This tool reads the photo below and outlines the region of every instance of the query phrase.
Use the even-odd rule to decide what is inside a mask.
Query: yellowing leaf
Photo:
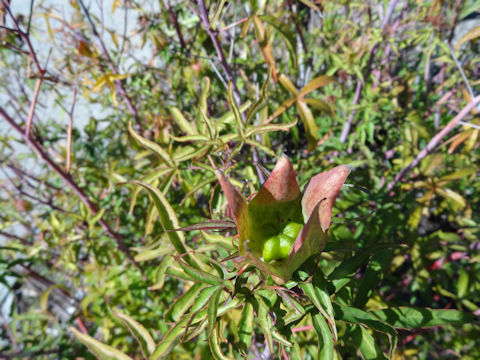
[[[447,188],[444,189],[440,188],[436,188],[436,193],[441,196],[453,203],[456,207],[463,208],[465,207],[466,203],[465,199],[459,194],[456,192],[452,190]]]
[[[480,26],[477,26],[469,31],[459,40],[455,46],[455,49],[457,49],[464,43],[468,41],[473,40],[479,37],[480,37]]]
[[[267,121],[267,123],[270,122],[281,114],[285,111],[296,102],[296,98],[294,97],[286,100],[280,105],[270,117]]]
[[[155,349],[156,345],[150,333],[139,323],[128,315],[122,313],[112,312],[114,316],[120,320],[128,329],[133,336],[139,344],[142,352],[145,358],[152,353]]]
[[[113,14],[118,6],[119,6],[120,2],[119,0],[114,0],[112,4],[111,13]]]
[[[262,54],[267,65],[271,73],[275,83],[277,82],[276,68],[275,64],[275,60],[272,54],[272,51],[269,39],[268,38],[267,33],[261,19],[254,14],[253,19],[255,30],[260,47]]]
[[[76,329],[70,326],[69,330],[73,332],[76,338],[85,345],[86,345],[91,352],[99,359],[104,360],[131,360],[133,359],[120,351],[108,345],[104,344],[90,336],[82,333]]]
[[[326,102],[322,100],[318,99],[304,98],[303,100],[304,102],[318,110],[330,115],[332,114],[332,110],[329,104]]]
[[[323,75],[313,79],[307,84],[304,86],[298,95],[300,97],[302,97],[308,94],[318,88],[334,82],[335,81],[333,77],[325,75]]]
[[[98,78],[96,83],[91,91],[95,92],[99,92],[105,85],[108,85],[112,90],[114,87],[114,81],[124,79],[132,75],[128,74],[120,74],[106,73]]]
[[[268,124],[256,126],[248,127],[245,136],[248,137],[259,134],[261,134],[274,131],[287,131],[292,127],[296,125],[297,121],[294,121],[294,122],[286,124]]]
[[[282,85],[285,89],[291,93],[296,96],[298,93],[298,92],[295,86],[291,80],[286,76],[283,74],[282,73],[279,77],[279,80]]]
[[[143,137],[140,134],[136,133],[132,126],[131,122],[129,122],[128,127],[128,132],[137,143],[143,147],[147,149],[156,155],[168,165],[173,167],[173,163],[171,159],[169,154],[158,144]]]
[[[304,125],[307,138],[309,152],[315,149],[317,145],[318,137],[318,128],[315,123],[313,115],[311,111],[304,101],[298,100],[296,104],[297,104],[297,109],[299,113],[301,119]]]

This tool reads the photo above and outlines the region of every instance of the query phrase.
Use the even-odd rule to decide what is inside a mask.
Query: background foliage
[[[226,357],[275,358],[357,357],[370,358],[479,358],[479,250],[480,214],[478,113],[479,31],[474,18],[480,7],[478,1],[375,1],[171,1],[103,1],[33,2],[31,11],[22,13],[7,1],[0,0],[0,82],[1,148],[0,205],[0,281],[3,286],[0,357],[72,358],[93,356],[77,338],[113,358],[160,356],[206,359]],[[328,244],[318,263],[321,285],[310,288],[308,263],[292,284],[277,286],[251,267],[240,274],[227,257],[235,252],[233,233],[204,231],[170,232],[165,230],[229,216],[210,158],[246,196],[256,192],[265,179],[262,167],[270,169],[282,152],[293,162],[301,187],[315,174],[342,163],[354,167],[338,202]],[[315,303],[327,294],[326,305],[332,300],[338,338],[332,353],[327,355],[330,330]],[[454,309],[460,312],[435,312],[427,309]],[[207,299],[195,309],[194,299]],[[92,343],[92,336],[108,346]]]

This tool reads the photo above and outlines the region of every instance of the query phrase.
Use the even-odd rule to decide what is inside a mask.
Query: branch
[[[27,137],[30,137],[30,133],[33,120],[35,112],[35,108],[37,103],[38,97],[43,79],[44,78],[40,77],[37,80],[29,112],[26,125],[25,133]]]
[[[29,22],[27,32],[23,31],[20,26],[14,15],[13,15],[11,11],[9,1],[1,0],[7,13],[8,13],[13,23],[15,28],[15,32],[17,32],[23,39],[27,45],[29,49],[30,55],[36,66],[40,76],[41,77],[44,75],[45,71],[41,66],[31,43],[29,35],[30,29],[30,19]],[[31,2],[31,7],[33,4]]]
[[[181,45],[182,49],[186,49],[186,43],[182,34],[178,20],[175,13],[173,11],[170,4],[169,0],[163,0],[163,3],[169,15],[169,17],[174,26]]]
[[[214,46],[221,66],[225,74],[227,81],[232,83],[234,94],[235,101],[239,106],[241,103],[241,98],[240,93],[237,87],[235,79],[231,68],[227,61],[222,48],[221,44],[217,35],[217,31],[212,29],[210,21],[208,16],[208,12],[206,8],[203,0],[198,1],[199,16],[203,27],[210,37]]]
[[[35,140],[27,135],[23,130],[10,116],[1,106],[0,109],[0,114],[15,131],[20,135],[27,146],[36,153],[38,157],[42,159],[64,182],[67,186],[71,188],[80,199],[89,209],[94,217],[98,212],[97,206],[92,202],[84,191],[79,187],[70,174],[67,173],[57,165],[43,149],[41,145]],[[121,235],[112,230],[102,217],[98,222],[106,233],[115,240],[119,249],[125,254],[128,259],[140,269],[139,265],[134,260],[130,254],[128,248],[125,244]]]
[[[421,160],[425,158],[428,154],[432,152],[437,145],[442,139],[445,136],[454,129],[469,112],[480,103],[480,96],[477,96],[470,101],[439,133],[433,137],[423,150],[420,152],[410,164],[403,168],[387,186],[387,191],[391,191],[404,177],[409,171],[419,164]]]

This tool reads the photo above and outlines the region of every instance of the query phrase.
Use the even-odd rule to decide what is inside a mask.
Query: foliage
[[[235,2],[174,1],[148,2],[133,0],[102,2],[32,2],[32,9],[15,9],[15,2],[0,1],[0,78],[5,87],[0,88],[1,143],[0,208],[0,279],[2,290],[0,353],[7,357],[133,359],[289,358],[294,359],[479,358],[480,271],[479,267],[480,191],[476,178],[479,170],[478,67],[478,26],[461,33],[460,29],[480,7],[477,1],[262,1]],[[222,191],[222,176],[247,202],[259,190],[283,152],[290,159],[301,190],[315,175],[344,164],[352,168],[333,208],[327,241],[320,256],[317,251],[282,281],[250,262],[239,262],[239,246],[246,238],[237,239],[235,206]],[[262,210],[248,218],[261,224]]]

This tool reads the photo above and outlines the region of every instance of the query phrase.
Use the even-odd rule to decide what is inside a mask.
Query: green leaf
[[[146,183],[151,183],[157,179],[161,178],[162,177],[168,173],[174,172],[174,169],[170,168],[160,168],[140,178],[139,181]],[[129,213],[132,213],[139,193],[141,192],[142,188],[141,186],[135,186],[132,191],[130,204]]]
[[[321,313],[316,311],[311,313],[313,327],[317,335],[318,341],[318,352],[317,359],[322,360],[326,360],[333,359],[334,354],[332,332],[331,334],[330,328]]]
[[[143,326],[128,315],[112,311],[112,314],[124,324],[132,335],[137,341],[139,344],[144,357],[148,357],[155,349],[155,343],[151,335]]]
[[[235,119],[235,113],[232,111],[230,111],[224,115],[216,120],[215,122],[221,127],[225,124],[230,124],[234,123]],[[238,107],[238,110],[242,113],[246,111],[252,106],[252,102],[248,99],[246,102]]]
[[[296,48],[297,48],[296,41],[296,35],[290,31],[290,27],[285,23],[281,23],[276,17],[269,15],[263,15],[258,17],[275,28],[275,29],[280,35],[284,41],[293,63],[293,67],[297,67]]]
[[[303,101],[316,109],[329,115],[333,114],[332,110],[329,104],[324,101],[320,100],[321,99],[304,98]]]
[[[178,148],[177,149],[173,155],[173,159],[178,162],[184,162],[188,160],[194,159],[198,159],[202,157],[207,153],[211,146],[205,145],[204,146],[200,146],[199,148],[192,146],[185,146]]]
[[[267,154],[271,156],[275,156],[275,154],[271,149],[267,147],[255,140],[249,139],[248,139],[244,142],[252,146],[261,150]]]
[[[351,257],[346,259],[339,265],[328,275],[328,279],[331,280],[335,288],[335,293],[337,292],[351,280],[357,272],[360,267],[365,263],[370,256],[369,252],[361,252]]]
[[[134,260],[137,262],[142,262],[151,260],[167,254],[171,253],[173,249],[170,247],[166,246],[162,246],[160,247],[155,249],[151,249],[145,250],[136,255],[135,254]]]
[[[379,252],[373,256],[366,271],[363,279],[358,287],[358,290],[353,304],[355,307],[362,308],[367,302],[371,297],[374,290],[382,279],[388,268],[392,258],[393,254],[392,250],[386,249]]]
[[[209,304],[208,310],[207,315],[208,313],[208,324],[207,337],[211,337],[216,328],[217,321],[217,314],[218,306],[222,289],[218,288],[214,293]]]
[[[423,308],[401,307],[370,311],[370,313],[374,315],[381,320],[388,323],[395,328],[412,330],[411,329],[425,328],[444,325],[462,325],[472,322],[475,318],[473,314],[451,309],[433,309]]]
[[[299,98],[306,96],[306,95],[320,87],[335,82],[335,80],[332,76],[322,75],[324,76],[320,76],[313,79],[302,88],[298,95]]]
[[[184,255],[184,259],[191,265],[196,267],[200,267],[199,263],[192,255],[188,254],[184,244],[184,240],[183,233],[179,232],[168,231],[169,230],[173,230],[179,227],[177,216],[170,204],[162,192],[149,184],[138,181],[132,181],[131,183],[142,187],[148,191],[151,196],[158,211],[162,227],[167,233],[167,235],[173,245],[179,254]]]
[[[480,26],[476,26],[478,27],[475,27],[469,31],[464,35],[462,37],[455,45],[455,49],[457,49],[464,43],[468,41],[473,40],[480,37]]]
[[[179,320],[193,304],[196,300],[196,298],[202,288],[203,284],[197,283],[189,288],[186,293],[179,298],[174,303],[165,314],[165,322],[175,322]]]
[[[233,87],[231,82],[229,83],[228,92],[228,102],[232,111],[234,115],[234,118],[237,124],[237,128],[238,132],[242,139],[244,138],[243,131],[244,125],[241,116],[241,114],[235,101],[233,94]]]
[[[57,284],[51,286],[42,293],[40,297],[40,304],[43,311],[47,311],[48,299],[51,292],[57,288],[59,288],[69,292],[68,288],[62,285],[57,285]]]
[[[212,354],[216,360],[235,360],[231,358],[224,355],[222,351],[220,346],[221,340],[218,330],[218,327],[214,327],[216,328],[212,331],[212,334],[208,337],[208,341]]]
[[[171,107],[170,109],[169,107],[170,112],[177,124],[181,129],[183,131],[188,135],[193,136],[198,134],[197,132],[190,123],[183,115],[179,109],[175,107]]]
[[[293,95],[296,97],[294,98],[295,100],[298,93],[298,92],[294,84],[293,83],[286,75],[282,74],[278,77],[278,79],[283,87]]]
[[[318,300],[324,309],[327,315],[325,317],[331,330],[334,342],[338,341],[337,340],[337,331],[335,323],[334,313],[329,291],[328,290],[328,284],[323,273],[320,269],[317,269],[314,274],[312,280],[312,284],[314,288],[315,293]]]
[[[312,283],[308,282],[309,283],[303,283],[297,284],[300,288],[310,300],[312,303],[317,309],[324,317],[329,317],[329,316],[325,310],[320,300],[317,296],[317,292],[316,292]]]
[[[180,337],[184,332],[189,319],[189,317],[185,316],[171,328],[165,335],[155,349],[151,356],[149,360],[157,360],[167,355],[173,348],[177,344]]]
[[[128,132],[137,143],[143,147],[149,150],[156,155],[160,159],[164,161],[168,166],[173,166],[173,163],[169,155],[161,146],[154,142],[147,139],[136,133],[132,126],[132,122],[128,122]]]
[[[470,277],[468,272],[464,269],[460,269],[460,273],[458,278],[457,287],[457,297],[462,298],[467,294],[469,286],[470,281]]]
[[[165,272],[166,274],[177,278],[183,280],[195,282],[196,280],[193,278],[180,268],[177,268],[174,263],[172,266],[168,267],[167,268]]]
[[[133,360],[130,357],[118,350],[108,345],[104,344],[90,336],[82,333],[73,327],[69,327],[69,330],[72,331],[77,339],[89,348],[90,352],[91,352],[100,360]]]
[[[287,131],[298,123],[297,122],[296,119],[294,122],[286,124],[269,124],[252,126],[247,128],[246,131],[245,136],[248,137],[269,132],[276,131]]]
[[[155,284],[150,287],[149,289],[153,291],[162,289],[165,281],[166,272],[167,268],[171,265],[174,259],[172,255],[166,255],[168,256],[164,256],[159,265],[155,274]]]
[[[397,341],[397,333],[395,329],[389,324],[380,320],[375,316],[371,313],[353,307],[332,303],[335,315],[335,319],[344,321],[353,324],[362,324],[367,326],[374,330],[387,334],[390,340],[390,357],[392,357],[396,347]]]
[[[296,104],[298,112],[302,121],[304,126],[308,144],[308,149],[311,151],[315,149],[317,145],[318,137],[318,128],[314,120],[313,114],[307,105],[303,100],[297,100]]]
[[[257,320],[264,335],[269,349],[273,349],[273,345],[272,328],[272,320],[269,313],[269,309],[264,300],[263,296],[257,296],[255,299],[257,300],[258,306]]]
[[[316,4],[308,0],[300,0],[301,2],[313,10],[318,12],[321,13],[321,11]]]
[[[372,335],[361,325],[352,326],[351,336],[353,342],[360,351],[364,360],[387,360],[388,358],[380,349],[377,345]]]
[[[207,136],[199,134],[195,134],[197,135],[190,135],[179,137],[171,136],[172,139],[177,142],[191,142],[202,141],[206,141],[210,140]]]
[[[437,194],[438,194],[446,199],[457,207],[461,209],[465,207],[466,205],[466,201],[463,196],[456,192],[448,188],[436,188],[435,190]]]
[[[264,109],[267,104],[268,96],[267,89],[268,91],[268,85],[271,79],[271,71],[268,71],[266,79],[262,85],[260,93],[258,99],[247,112],[245,124],[249,124],[254,115],[258,113],[260,110]]]
[[[222,286],[220,285],[216,285],[218,286],[210,286],[203,289],[200,292],[195,300],[195,302],[191,308],[191,312],[194,313],[200,310],[205,306],[206,306],[212,297],[220,288],[221,291]]]
[[[196,281],[202,283],[208,284],[211,285],[218,285],[222,284],[223,280],[211,274],[188,265],[182,261],[178,261],[178,263],[182,268],[185,272],[187,274]]]
[[[244,306],[238,326],[239,338],[240,344],[247,353],[250,347],[253,333],[253,321],[254,317],[253,304],[249,301],[247,301]]]

